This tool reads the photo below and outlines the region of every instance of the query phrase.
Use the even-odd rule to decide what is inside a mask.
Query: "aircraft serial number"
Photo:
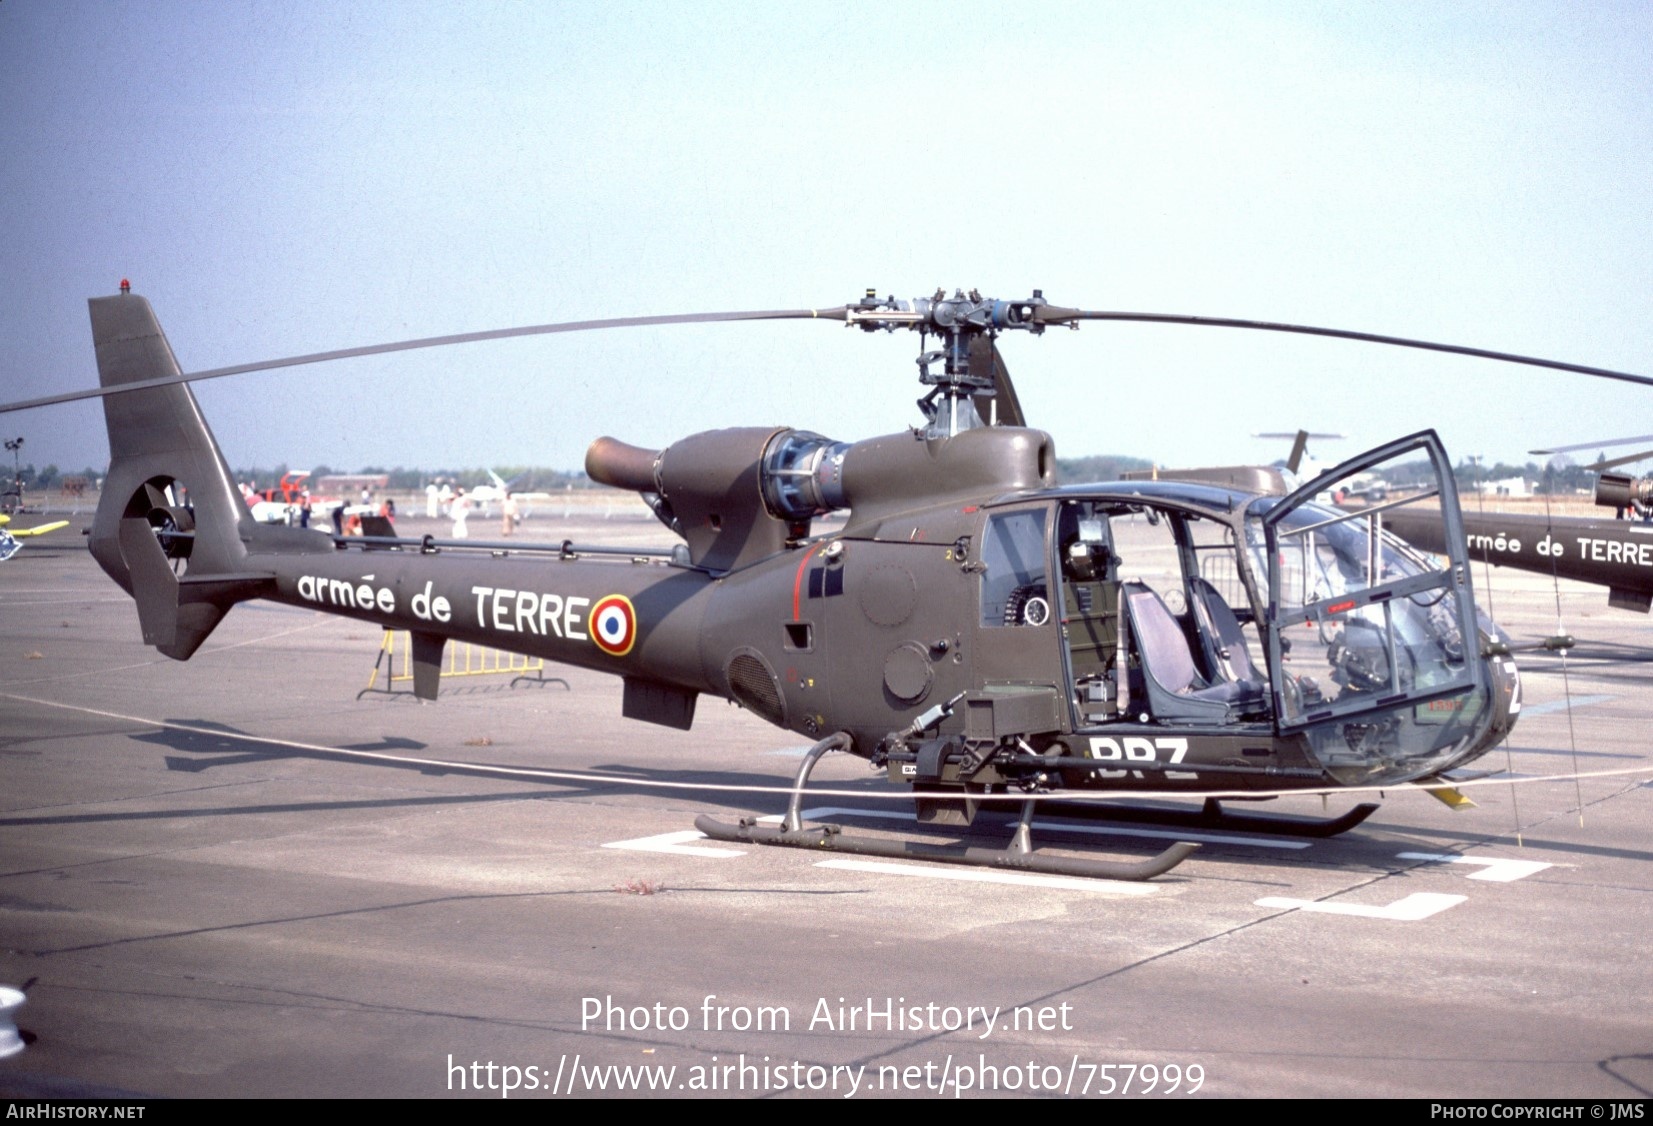
[[[1169,765],[1181,763],[1188,750],[1187,738],[1167,737],[1150,739],[1145,737],[1127,736],[1121,740],[1106,736],[1093,736],[1089,738],[1090,752],[1088,757],[1102,761],[1129,763],[1160,763],[1162,751],[1170,754],[1164,761]],[[1166,771],[1166,778],[1194,778],[1193,773]],[[1106,777],[1125,776],[1129,770],[1100,772]]]

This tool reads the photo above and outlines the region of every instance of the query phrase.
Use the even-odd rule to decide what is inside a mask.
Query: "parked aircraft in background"
[[[1520,514],[1463,510],[1463,521],[1470,558],[1492,565],[1504,566],[1608,587],[1610,607],[1648,613],[1653,601],[1653,477],[1601,472],[1595,487],[1595,504],[1634,518],[1556,516],[1548,512]],[[1385,517],[1386,527],[1421,549],[1439,553],[1444,549],[1438,528],[1416,513],[1397,513]],[[1653,440],[1653,435],[1530,451],[1535,455],[1557,454]],[[1605,470],[1648,457],[1651,450],[1600,462],[1591,468]]]
[[[1341,440],[1344,435],[1332,433],[1313,433],[1301,429],[1294,432],[1269,432],[1254,434],[1255,438],[1292,440],[1293,445],[1285,465],[1291,487],[1314,479],[1333,467],[1333,463],[1324,463],[1313,457],[1307,448],[1310,440]],[[1390,488],[1389,484],[1376,474],[1364,473],[1341,483],[1336,493],[1320,499],[1340,503],[1351,498],[1379,501],[1385,498]]]
[[[543,491],[522,491],[517,487],[527,474],[520,475],[508,481],[489,468],[490,484],[476,486],[465,490],[473,505],[480,509],[484,517],[493,515],[492,505],[502,504],[508,495],[515,497],[519,504],[550,501],[552,495]]]
[[[12,519],[11,515],[0,514],[0,561],[8,560],[23,547],[22,539],[42,535],[66,527],[69,522],[65,519],[27,529],[12,529],[8,527]]]

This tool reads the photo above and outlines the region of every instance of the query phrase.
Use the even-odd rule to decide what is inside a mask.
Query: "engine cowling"
[[[852,512],[844,533],[854,535],[893,515],[940,504],[987,499],[1006,492],[1054,485],[1054,451],[1052,439],[1042,431],[1011,427],[971,429],[946,438],[909,431],[846,444],[809,431],[784,428],[740,428],[701,432],[656,452],[604,437],[587,449],[586,472],[594,481],[642,493],[661,519],[686,539],[693,563],[717,571],[731,570],[781,551],[807,537],[813,518],[846,508]]]

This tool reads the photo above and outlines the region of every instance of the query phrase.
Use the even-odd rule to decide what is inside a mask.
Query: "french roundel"
[[[595,604],[589,618],[592,639],[599,648],[613,656],[623,656],[630,652],[636,639],[636,615],[633,605],[627,597],[615,594],[604,597]]]

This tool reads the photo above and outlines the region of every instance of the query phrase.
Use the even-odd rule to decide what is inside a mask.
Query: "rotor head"
[[[924,341],[917,361],[921,382],[932,389],[917,402],[928,422],[926,437],[947,437],[979,425],[1023,426],[1025,421],[1006,367],[994,341],[1000,332],[1018,330],[1041,334],[1048,323],[1073,323],[1066,310],[1051,306],[1037,288],[1029,298],[1015,301],[984,298],[978,290],[955,290],[951,298],[940,288],[930,297],[903,301],[891,296],[879,298],[871,287],[857,304],[844,306],[844,322],[868,332],[904,328],[919,332]],[[928,337],[936,336],[936,348],[928,348]]]

